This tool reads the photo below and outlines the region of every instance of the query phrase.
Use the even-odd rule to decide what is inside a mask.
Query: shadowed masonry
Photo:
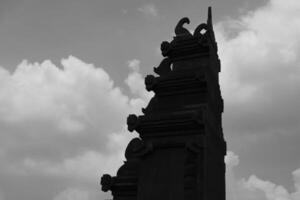
[[[140,137],[130,141],[125,152],[126,161],[119,169],[116,176],[112,177],[107,174],[103,175],[101,182],[103,191],[111,190],[114,200],[194,200],[198,199],[211,200],[225,200],[225,171],[224,156],[226,152],[226,144],[223,137],[222,122],[223,102],[220,91],[219,82],[220,63],[217,53],[217,45],[215,41],[211,15],[211,8],[209,8],[207,23],[200,24],[192,35],[183,25],[190,22],[188,18],[182,18],[175,28],[176,37],[170,42],[162,41],[161,50],[164,58],[158,67],[154,67],[154,72],[159,76],[148,75],[145,79],[146,89],[155,93],[147,107],[142,109],[143,116],[129,115],[127,121],[129,131],[137,131]]]

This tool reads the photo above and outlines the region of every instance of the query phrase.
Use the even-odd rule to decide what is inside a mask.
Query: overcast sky
[[[174,27],[179,19],[186,16],[192,21],[187,27],[192,30],[199,24],[206,21],[207,7],[212,5],[214,25],[222,67],[220,76],[222,92],[225,103],[223,119],[224,134],[228,145],[227,168],[227,200],[300,200],[300,15],[300,0],[105,0],[0,0],[0,200],[97,200],[111,197],[100,190],[99,179],[104,172],[114,174],[122,162],[125,148],[129,140],[138,134],[126,131],[126,116],[131,113],[140,114],[141,107],[146,106],[152,94],[145,91],[143,80],[162,59],[159,50],[160,43],[165,40],[172,41]]]

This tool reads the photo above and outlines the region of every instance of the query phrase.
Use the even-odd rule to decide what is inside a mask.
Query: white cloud
[[[61,132],[80,132],[92,128],[102,131],[114,132],[119,131],[122,127],[115,128],[108,124],[103,127],[102,121],[108,121],[123,125],[127,114],[136,110],[130,103],[130,98],[122,93],[120,89],[114,85],[108,74],[101,68],[97,68],[74,57],[70,57],[61,61],[62,69],[56,66],[50,61],[46,61],[32,64],[24,61],[19,65],[12,74],[0,67],[1,84],[0,89],[0,122],[9,125],[14,126],[26,123],[50,123]],[[140,78],[139,72],[134,72],[134,76]],[[138,96],[136,98],[142,102],[145,100]],[[133,84],[128,86],[134,86]]]
[[[141,82],[143,77],[139,74],[138,63],[134,66],[128,76],[131,81],[129,88],[134,94],[134,98],[125,95],[120,88],[116,87],[110,77],[102,68],[98,68],[91,64],[86,63],[75,57],[71,56],[61,61],[61,67],[56,66],[50,61],[45,61],[41,63],[31,63],[24,61],[16,67],[15,72],[9,72],[0,66],[0,124],[1,128],[0,139],[0,181],[3,173],[6,176],[28,178],[29,185],[32,177],[39,177],[59,179],[64,177],[64,181],[69,183],[75,181],[97,184],[102,174],[107,173],[115,174],[117,169],[121,166],[124,156],[124,151],[128,142],[135,134],[129,133],[125,127],[127,114],[140,112],[141,105],[146,105],[147,100],[142,88],[134,88],[134,81]],[[55,199],[67,199],[80,194],[72,190],[68,190],[60,195]],[[86,199],[86,195],[80,196],[80,198]]]
[[[225,157],[225,162],[227,167],[231,168],[238,165],[239,163],[239,158],[234,152],[230,151],[228,151],[226,156]]]
[[[280,148],[277,152],[277,147],[269,147],[275,143],[267,142],[271,140],[279,142],[282,134],[287,141],[300,139],[298,134],[300,130],[299,122],[300,102],[300,92],[299,88],[300,82],[300,2],[296,0],[270,0],[266,5],[234,20],[230,19],[219,23],[215,25],[216,38],[218,43],[221,65],[220,83],[225,104],[224,118],[224,134],[229,145],[237,152],[242,151],[253,158],[252,163],[248,163],[250,169],[252,164],[256,167],[259,159],[279,153],[278,156],[291,154],[290,149]],[[227,199],[232,200],[294,200],[299,199],[299,175],[298,170],[293,172],[295,191],[286,188],[284,180],[282,184],[260,178],[253,174],[247,179],[236,179],[234,169],[239,159],[233,154],[227,159]],[[288,166],[295,166],[296,162],[291,159],[289,164],[280,160],[275,163],[278,170]],[[275,161],[269,159],[264,159],[260,162],[260,166],[273,166]],[[277,176],[284,177],[274,169],[270,168],[266,173],[270,177]],[[262,150],[260,155],[253,156],[253,152],[257,152],[255,148]],[[272,151],[263,151],[266,149],[272,149]]]
[[[147,4],[145,5],[144,5],[138,8],[138,12],[139,11],[145,15],[148,16],[157,17],[159,15],[157,7],[153,4]]]
[[[117,170],[123,163],[125,159],[124,154],[125,148],[131,138],[127,134],[125,130],[121,133],[114,133],[110,134],[107,140],[107,149],[113,153],[102,152],[92,151],[90,150],[74,156],[65,158],[61,161],[55,162],[47,160],[37,160],[30,158],[25,158],[20,166],[23,171],[19,172],[26,174],[37,174],[49,176],[60,177],[64,177],[70,179],[84,180],[90,182],[96,182],[99,180],[100,176],[106,173],[112,174],[116,174]]]
[[[128,61],[128,67],[134,71],[135,72],[139,72],[140,68],[140,60],[136,59],[131,59],[133,60]]]
[[[252,174],[248,179],[241,178],[243,179],[238,179],[235,177],[234,170],[236,166],[237,166],[239,162],[239,158],[235,153],[231,152],[227,152],[227,155],[225,159],[226,164],[227,168],[226,181],[227,185],[226,186],[227,190],[226,192],[227,196],[226,199],[231,200],[295,200],[299,199],[300,189],[297,185],[299,186],[300,182],[300,168],[292,173],[294,178],[295,186],[295,191],[290,193],[285,187],[276,184],[270,181],[263,180]]]
[[[60,69],[49,61],[45,61],[41,64],[37,63],[32,64],[24,61],[18,66],[12,75],[2,69],[1,78],[1,89],[0,104],[1,120],[7,122],[39,121],[53,121],[63,131],[82,131],[87,124],[95,126],[99,123],[93,120],[95,113],[101,117],[102,112],[107,110],[105,118],[109,118],[117,120],[117,113],[124,111],[128,113],[128,97],[121,93],[119,88],[113,86],[113,82],[102,68],[96,68],[91,64],[87,64],[74,57],[71,56],[67,59],[62,59],[62,65],[63,69]],[[94,102],[99,100],[99,103]]]
[[[141,74],[139,70],[140,70],[140,61],[136,59],[134,59],[129,61],[128,62],[128,66],[132,71],[125,80],[125,82],[128,86],[133,94],[135,94],[138,98],[131,99],[131,103],[137,107],[141,108],[146,106],[146,104],[145,103],[149,101],[152,97],[154,95],[153,92],[147,92],[145,88],[144,79]],[[145,101],[140,101],[142,99]]]
[[[140,72],[140,61],[135,59],[128,63],[131,71],[125,81],[134,97],[127,96],[114,84],[109,75],[102,69],[71,56],[61,61],[61,67],[55,66],[50,60],[39,63],[22,62],[12,73],[0,67],[0,123],[1,127],[0,140],[0,171],[13,173],[18,170],[24,172],[30,182],[30,176],[37,175],[56,177],[64,177],[68,180],[74,178],[89,181],[100,178],[101,173],[114,173],[122,160],[125,146],[131,136],[124,129],[127,114],[140,112],[140,107],[145,106],[151,94],[145,91],[143,78]],[[282,131],[287,135],[299,132],[299,91],[294,87],[300,85],[299,55],[300,45],[300,24],[299,1],[293,0],[272,0],[266,6],[250,13],[235,22],[235,30],[226,26],[234,21],[217,24],[216,30],[222,64],[221,84],[225,102],[225,134],[229,139],[234,138],[228,135],[235,132],[237,142],[246,146],[240,136],[246,134],[259,140],[260,136],[269,133],[274,134]],[[253,175],[246,179],[236,179],[233,168],[239,164],[239,157],[232,152],[228,152],[226,159],[227,166],[228,200],[300,200],[300,169],[293,171],[295,191],[291,193],[284,187]],[[55,200],[81,197],[85,199],[88,195],[85,190],[70,188],[58,195]],[[149,4],[138,10],[149,16],[158,16],[157,7]]]
[[[260,190],[264,192],[267,199],[270,200],[287,200],[291,199],[290,195],[286,189],[282,186],[281,185],[277,185],[269,181],[265,181],[260,179],[253,175],[249,177],[249,179],[245,182],[244,183],[244,187],[250,190],[251,191]]]
[[[286,133],[284,134],[296,134],[300,129],[299,125],[300,99],[300,90],[295,86],[300,85],[300,22],[299,1],[295,0],[271,0],[265,6],[249,13],[236,20],[230,20],[220,23],[215,26],[216,36],[219,46],[219,53],[222,65],[222,72],[220,76],[222,91],[225,102],[224,122],[225,132],[237,135],[243,135],[251,133],[253,138],[257,135]]]

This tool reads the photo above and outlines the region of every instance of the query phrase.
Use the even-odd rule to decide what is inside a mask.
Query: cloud
[[[219,52],[222,63],[221,84],[223,93],[226,103],[225,114],[238,109],[233,109],[233,107],[237,108],[241,111],[235,114],[231,113],[230,120],[226,120],[236,124],[231,124],[233,128],[238,128],[239,131],[249,129],[248,125],[249,121],[255,122],[256,124],[251,131],[271,129],[276,129],[290,127],[297,127],[298,121],[299,106],[300,92],[295,86],[300,84],[300,70],[299,66],[300,62],[299,58],[300,52],[300,23],[299,2],[292,0],[285,1],[277,0],[271,0],[267,5],[242,17],[238,20],[230,20],[226,22],[221,22],[216,26],[217,38],[219,45]],[[234,31],[230,24],[239,24],[234,37],[230,37],[229,31]],[[264,113],[259,111],[263,109]]]
[[[142,13],[147,16],[156,17],[159,15],[157,7],[153,4],[145,4],[147,5],[143,5],[143,6],[138,8],[138,11]]]
[[[70,188],[57,195],[56,199],[66,199],[76,196],[90,198],[90,192],[80,187],[71,187],[72,183],[80,180],[94,184],[98,183],[101,173],[112,172],[116,170],[122,160],[125,147],[132,136],[126,130],[125,122],[128,113],[140,113],[140,108],[146,104],[151,95],[144,88],[143,78],[140,72],[140,61],[136,59],[127,62],[131,71],[125,81],[131,92],[130,96],[123,93],[121,89],[115,85],[108,73],[102,69],[72,56],[61,60],[61,66],[56,66],[50,60],[39,63],[22,62],[13,73],[0,67],[0,177],[9,175],[27,181],[27,185],[33,184],[32,176],[51,180],[63,177],[66,182],[63,188]],[[299,2],[290,0],[272,0],[265,6],[238,19],[219,23],[215,27],[222,65],[221,86],[225,102],[224,125],[225,135],[233,149],[242,148],[255,150],[254,144],[265,141],[264,148],[271,144],[269,139],[281,134],[287,136],[299,134],[299,92],[298,88],[300,78],[299,65],[300,23]],[[226,158],[227,168],[227,192],[229,200],[299,200],[300,168],[292,173],[295,185],[295,191],[291,193],[287,188],[253,174],[246,179],[236,178],[235,171],[239,163],[239,157],[231,151]],[[138,10],[146,15],[154,17],[159,15],[155,5],[148,4]],[[289,148],[277,148],[283,153]],[[254,157],[265,156],[264,151]],[[2,183],[7,188],[8,180]],[[274,170],[270,168],[267,173]],[[244,160],[250,160],[244,156]],[[37,188],[42,186],[35,184]]]
[[[126,146],[131,138],[127,136],[125,129],[122,133],[114,133],[110,134],[107,140],[107,149],[114,153],[108,154],[105,152],[88,150],[72,157],[65,157],[62,161],[56,162],[50,161],[46,159],[40,160],[33,159],[29,157],[24,159],[21,166],[22,172],[26,174],[38,174],[43,176],[58,177],[63,177],[69,179],[73,179],[77,181],[97,182],[102,175],[106,173],[112,174],[116,174],[118,168],[123,164],[124,159],[124,151]]]
[[[262,177],[254,176],[238,183],[236,188],[245,187],[251,188],[254,192],[249,194],[249,199],[266,199],[260,196],[268,191],[277,197],[281,191],[280,184],[290,192],[290,181],[287,177],[292,169],[299,168],[299,162],[291,158],[299,154],[300,150],[295,141],[299,141],[300,101],[300,24],[299,1],[293,0],[270,0],[262,7],[243,15],[238,18],[220,22],[214,26],[219,49],[219,54],[221,62],[220,84],[224,101],[223,130],[229,147],[235,152],[239,153],[244,160],[242,165],[236,169],[238,175],[247,174],[254,171]],[[274,181],[281,181],[273,187],[264,180],[274,176]],[[244,191],[243,188],[234,193],[239,196],[239,191]],[[256,189],[265,185],[265,189]],[[292,199],[293,194],[288,197]]]
[[[74,57],[71,56],[67,59],[63,59],[62,62],[63,69],[61,70],[49,61],[45,61],[41,64],[37,63],[33,64],[24,61],[18,66],[12,75],[2,69],[1,78],[1,95],[0,99],[1,107],[1,121],[9,123],[20,123],[32,120],[35,121],[52,121],[59,128],[63,131],[82,131],[87,124],[98,125],[92,119],[95,112],[100,113],[110,107],[110,113],[106,113],[105,118],[112,118],[119,120],[115,116],[117,112],[128,110],[128,97],[122,94],[119,88],[113,86],[113,82],[102,68],[95,68],[92,64],[87,64]],[[101,103],[95,104],[97,100],[101,100]],[[118,107],[109,106],[113,104]]]
[[[118,156],[116,155],[112,156],[108,156],[98,152],[91,151],[87,151],[80,155],[70,158],[65,158],[62,162],[56,163],[52,163],[48,161],[39,161],[28,158],[24,160],[24,164],[23,169],[31,170],[29,173],[40,173],[44,175],[70,178],[84,180],[82,179],[87,179],[88,181],[100,179],[96,176],[102,173],[116,173],[116,168],[121,166],[122,156]]]
[[[143,100],[146,100],[143,102],[148,102],[152,97],[154,95],[153,92],[147,92],[145,89],[144,79],[141,74],[140,71],[140,61],[136,59],[135,59],[128,61],[128,67],[132,70],[131,72],[125,80],[125,82],[128,86],[133,94],[138,96],[140,98],[141,96]],[[140,106],[146,106],[144,105],[146,104],[142,105]]]
[[[2,152],[6,152],[11,155],[21,158],[32,156],[36,159],[40,159],[44,157],[50,159],[57,160],[76,155],[86,150],[103,151],[107,151],[106,145],[108,144],[109,134],[120,133],[124,130],[127,115],[140,109],[135,106],[130,98],[121,92],[120,88],[114,86],[113,82],[105,71],[101,68],[97,68],[74,57],[70,56],[69,58],[61,60],[62,68],[57,67],[49,61],[33,64],[23,61],[12,74],[1,68],[0,105],[1,145]],[[143,99],[137,96],[134,100],[144,103]]]
[[[73,182],[84,182],[88,184],[97,184],[102,174],[107,173],[115,174],[124,159],[124,151],[127,144],[134,135],[126,130],[126,117],[131,113],[140,113],[141,107],[146,105],[147,97],[145,89],[141,87],[136,88],[134,82],[143,83],[142,77],[139,73],[138,63],[128,64],[133,67],[127,78],[129,90],[133,92],[133,97],[124,94],[120,88],[115,86],[108,73],[101,68],[84,62],[73,56],[61,60],[61,66],[57,66],[48,60],[41,63],[32,63],[24,61],[16,67],[15,71],[9,72],[0,66],[0,124],[1,128],[0,137],[0,181],[8,177],[21,177],[28,180],[28,184],[34,184],[34,177],[38,177],[44,180],[55,179],[59,181],[63,177],[64,182],[61,186],[67,187]],[[79,194],[77,190],[67,190],[55,198],[58,199],[67,199]],[[16,183],[14,187],[20,187],[20,183]],[[81,198],[87,198],[85,194]]]
[[[219,23],[215,25],[216,37],[218,44],[222,70],[220,74],[220,83],[225,104],[223,122],[224,134],[229,145],[235,152],[241,152],[246,162],[245,166],[251,167],[263,173],[266,166],[272,166],[276,164],[277,168],[271,169],[265,173],[269,177],[275,176],[282,177],[285,175],[278,173],[284,168],[297,165],[296,161],[290,160],[288,164],[282,160],[285,157],[280,155],[296,155],[300,153],[300,149],[295,148],[293,153],[290,148],[274,148],[274,145],[280,145],[283,139],[287,141],[291,141],[300,140],[299,135],[300,128],[299,124],[300,116],[300,92],[299,88],[300,82],[300,14],[299,10],[300,6],[299,1],[293,0],[270,0],[266,5],[254,11],[249,12],[237,19],[231,19]],[[273,158],[275,154],[280,156],[276,159],[263,159],[269,157]],[[241,171],[247,172],[246,167]]]
[[[225,162],[227,167],[230,168],[231,168],[238,165],[239,163],[239,158],[234,152],[230,151],[228,151],[225,157]]]
[[[248,179],[243,178],[241,179],[237,179],[234,172],[236,167],[237,167],[239,162],[239,158],[234,152],[228,151],[225,159],[226,165],[226,170],[227,172],[226,177],[227,187],[226,195],[226,199],[231,200],[294,200],[299,199],[300,190],[299,186],[300,182],[300,172],[299,174],[300,168],[292,173],[294,178],[295,186],[295,191],[290,193],[285,187],[276,184],[270,181],[264,180],[259,178],[255,175],[251,175]]]
[[[137,72],[139,72],[140,68],[140,60],[136,59],[134,59],[129,61],[128,62],[128,67],[134,71]]]

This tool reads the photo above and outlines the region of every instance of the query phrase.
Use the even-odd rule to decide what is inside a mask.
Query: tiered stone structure
[[[113,178],[107,174],[102,177],[101,182],[103,191],[111,190],[114,200],[225,200],[225,170],[224,157],[226,153],[226,144],[223,137],[222,124],[223,101],[220,91],[218,74],[220,70],[220,62],[218,57],[211,16],[211,8],[209,8],[207,22],[199,25],[192,34],[182,26],[190,20],[185,17],[179,21],[175,29],[175,36],[172,42],[163,42],[161,46],[162,54],[165,57],[159,66],[153,69],[158,76],[149,75],[145,78],[146,90],[154,91],[155,95],[151,100],[146,108],[142,109],[143,116],[130,115],[127,120],[128,130],[138,132],[140,137],[134,139],[128,144],[125,154],[126,160]]]

